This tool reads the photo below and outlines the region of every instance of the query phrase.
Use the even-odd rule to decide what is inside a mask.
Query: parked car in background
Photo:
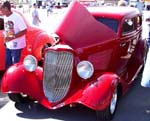
[[[12,66],[7,70],[2,79],[2,87],[1,89],[3,93],[8,93],[10,99],[16,102],[22,102],[28,99],[32,99],[49,109],[53,110],[71,105],[83,105],[91,109],[96,112],[97,118],[99,120],[109,120],[113,118],[117,107],[119,97],[127,92],[130,87],[142,68],[143,67],[147,51],[147,41],[143,40],[141,36],[142,32],[142,15],[136,8],[130,7],[116,7],[110,6],[106,7],[85,7],[75,0],[69,7],[64,17],[54,32],[57,34],[55,44],[50,47],[45,49],[44,52],[42,65],[38,65],[37,57],[33,55],[27,55],[21,63],[18,63]],[[41,52],[38,49],[35,54]]]
[[[27,26],[27,33],[26,35],[27,47],[23,50],[21,60],[23,60],[23,59],[27,54],[31,54],[35,56],[36,56],[39,61],[41,60],[41,51],[43,47],[44,49],[44,46],[51,45],[53,43],[51,37],[52,36],[50,36],[43,30],[36,27],[31,26],[22,14],[18,11],[14,10],[14,12],[16,12],[20,14],[23,18]],[[4,22],[2,13],[0,10],[0,56],[1,60],[0,65],[0,71],[5,70],[5,54],[4,37],[3,33],[4,31]]]

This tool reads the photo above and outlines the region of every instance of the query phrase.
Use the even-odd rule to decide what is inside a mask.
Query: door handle
[[[121,47],[123,47],[127,45],[126,41],[125,43],[121,43],[120,46]]]

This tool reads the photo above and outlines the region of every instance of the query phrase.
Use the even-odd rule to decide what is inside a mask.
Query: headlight
[[[32,72],[36,69],[37,65],[37,61],[35,57],[31,55],[29,55],[25,57],[23,63],[24,66],[27,71]]]
[[[80,77],[84,79],[88,79],[89,78],[93,75],[94,71],[94,69],[92,63],[91,63],[88,61],[81,61],[77,66],[77,72]]]

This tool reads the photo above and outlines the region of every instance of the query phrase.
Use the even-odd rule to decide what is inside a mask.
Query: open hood
[[[74,49],[86,47],[94,45],[98,43],[108,41],[117,37],[117,34],[114,32],[109,28],[103,24],[97,21],[86,8],[76,1],[74,1],[69,7],[64,17],[57,28],[56,29],[55,33],[59,35],[61,40],[70,46]]]

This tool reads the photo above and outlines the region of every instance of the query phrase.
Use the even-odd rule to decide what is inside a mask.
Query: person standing
[[[138,10],[142,13],[143,10],[145,6],[144,2],[141,0],[137,0],[136,6],[134,7],[138,8]]]
[[[10,67],[11,65],[16,63],[20,61],[21,53],[23,48],[27,46],[26,45],[25,35],[27,31],[27,27],[22,17],[17,13],[11,10],[11,5],[9,1],[7,1],[3,3],[1,9],[4,16],[4,29],[5,43],[4,43],[6,47],[6,69]]]
[[[41,23],[41,19],[40,21],[38,10],[37,9],[38,7],[35,2],[33,5],[34,10],[33,8],[32,15],[32,19],[33,17],[32,24],[38,26],[39,26],[39,23]]]
[[[48,18],[49,14],[53,12],[51,7],[52,6],[48,4],[46,7],[47,9],[47,16]]]

